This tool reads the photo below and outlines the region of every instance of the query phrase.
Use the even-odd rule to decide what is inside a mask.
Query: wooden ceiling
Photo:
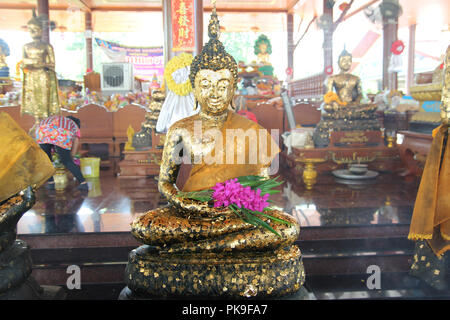
[[[53,10],[65,10],[71,7],[76,7],[84,11],[158,11],[162,10],[162,0],[49,0],[49,7]],[[216,2],[218,11],[225,11],[244,12],[248,11],[265,12],[286,12],[291,10],[300,0],[218,0]],[[36,6],[37,0],[21,0],[17,1],[7,0],[2,0],[0,4],[0,9],[30,9]],[[203,4],[206,11],[212,10],[211,0],[204,0]]]
[[[158,14],[162,13],[162,0],[49,0],[50,14],[50,19],[56,22],[61,31],[68,31],[79,32],[84,31],[84,12],[91,12],[93,16],[93,25],[94,31],[135,31],[148,24],[148,20],[152,17],[151,13]],[[307,21],[308,16],[319,15],[323,12],[323,0],[217,0],[217,9],[223,26],[229,31],[237,31],[250,30],[257,26],[263,32],[286,32],[286,20],[285,13],[292,12],[300,16],[305,16]],[[450,25],[450,0],[400,0],[403,10],[399,23],[401,27],[416,23],[435,23],[438,19],[444,25]],[[22,30],[31,16],[31,9],[36,7],[37,0],[0,0],[0,30]],[[362,14],[360,9],[370,3],[377,6],[382,0],[354,0],[354,4],[347,15]],[[211,12],[211,0],[204,0],[204,12]],[[350,0],[336,0],[335,19],[340,12],[338,8],[340,4]]]

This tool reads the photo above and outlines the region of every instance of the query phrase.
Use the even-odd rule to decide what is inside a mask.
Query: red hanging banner
[[[171,4],[172,6],[171,10],[172,14],[172,51],[176,52],[179,51],[194,51],[195,49],[194,8],[194,0],[172,0]]]

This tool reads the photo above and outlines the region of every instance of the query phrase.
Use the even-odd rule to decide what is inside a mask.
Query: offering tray
[[[332,171],[333,175],[338,178],[344,179],[357,180],[371,179],[376,177],[380,174],[378,172],[369,170],[364,174],[355,174],[351,173],[348,169],[343,169],[339,170],[336,170]]]

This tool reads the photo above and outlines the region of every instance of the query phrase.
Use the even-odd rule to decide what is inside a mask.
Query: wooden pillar
[[[294,69],[294,49],[293,32],[294,26],[293,28],[294,22],[294,17],[292,13],[287,13],[287,41],[288,45],[287,56],[288,68]]]
[[[383,89],[397,90],[398,86],[397,77],[397,73],[395,72],[389,73],[388,70],[391,54],[390,50],[393,42],[397,41],[398,23],[398,18],[395,19],[391,18],[389,19],[383,18],[383,74],[382,83]]]
[[[409,26],[409,35],[408,56],[408,63],[406,81],[406,86],[407,94],[410,94],[410,87],[414,85],[414,76],[415,54],[415,41],[416,25],[414,24]]]
[[[90,69],[92,70],[94,69],[93,64],[93,56],[92,35],[92,16],[91,12],[86,12],[85,15],[85,34],[86,54],[86,69]]]
[[[194,55],[196,55],[200,53],[203,47],[203,0],[194,0],[194,7],[195,29],[195,48]]]
[[[324,40],[323,44],[324,58],[324,65],[323,70],[329,66],[333,66],[333,34],[334,30],[332,26],[328,28],[324,29]],[[329,7],[327,4],[328,0],[323,0],[323,11],[324,15],[329,15],[330,17],[330,21],[333,21],[333,7]]]
[[[166,65],[167,63],[174,55],[172,51],[172,30],[171,7],[171,0],[164,0],[162,1],[163,5],[163,19],[164,41],[164,45],[163,49],[164,53],[164,64]]]
[[[42,39],[43,41],[48,43],[50,42],[49,33],[49,0],[37,0],[37,15],[42,19],[43,23],[42,28],[43,30],[42,35]]]

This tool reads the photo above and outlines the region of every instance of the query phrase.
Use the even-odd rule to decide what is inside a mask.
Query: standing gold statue
[[[270,210],[267,214],[288,221],[290,225],[273,223],[273,228],[278,232],[279,236],[263,228],[244,222],[231,209],[210,207],[209,203],[177,197],[179,190],[175,184],[180,167],[180,153],[192,163],[189,176],[182,190],[187,191],[204,190],[233,178],[250,175],[267,175],[271,161],[279,151],[278,146],[265,163],[259,160],[252,162],[248,159],[263,152],[261,139],[266,139],[267,143],[275,143],[265,129],[233,111],[230,104],[236,87],[237,75],[237,65],[232,56],[227,53],[218,38],[219,22],[214,8],[208,30],[210,39],[200,54],[196,56],[191,66],[190,77],[196,99],[201,109],[198,114],[182,119],[171,126],[166,136],[158,184],[160,192],[167,198],[169,206],[154,209],[139,217],[132,224],[132,233],[136,239],[147,245],[131,251],[126,273],[128,288],[134,292],[159,296],[250,297],[278,296],[298,292],[304,281],[304,273],[300,250],[293,243],[299,236],[299,223],[291,216],[275,209]],[[227,142],[229,132],[238,132],[242,134],[255,133],[254,139],[250,138],[241,145],[233,142],[229,151]],[[249,151],[255,142],[258,149],[253,154]],[[246,160],[239,164],[234,160],[241,156]],[[226,158],[231,152],[234,156],[231,162]],[[122,296],[128,294],[123,290]]]
[[[441,115],[442,125],[436,128],[433,132],[434,137],[427,158],[420,184],[413,212],[408,238],[416,241],[416,251],[414,257],[414,262],[411,268],[411,274],[422,279],[437,289],[443,289],[447,287],[445,280],[445,254],[450,248],[450,144],[448,140],[450,121],[450,45],[446,52],[444,63],[444,82],[441,101]]]
[[[48,117],[60,113],[60,109],[58,93],[58,86],[56,74],[54,70],[55,63],[53,47],[48,43],[42,41],[42,21],[37,17],[33,10],[33,17],[28,23],[28,29],[33,41],[25,45],[23,49],[23,63],[22,67],[23,73],[23,89],[21,111],[22,114],[26,113],[34,116],[37,121]]]

